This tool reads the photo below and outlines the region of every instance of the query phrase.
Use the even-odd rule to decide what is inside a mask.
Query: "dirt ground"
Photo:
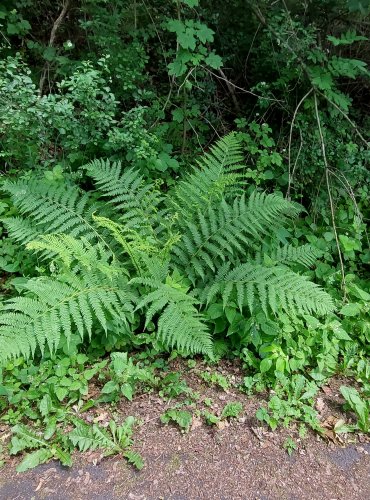
[[[67,470],[54,461],[22,474],[15,474],[17,456],[0,471],[0,500],[51,499],[55,500],[164,499],[202,499],[299,500],[303,499],[324,500],[370,500],[370,443],[365,436],[347,436],[342,442],[329,439],[325,440],[312,433],[298,443],[298,449],[290,457],[282,446],[287,436],[297,437],[294,431],[278,430],[273,433],[261,426],[255,418],[255,412],[261,402],[257,399],[245,396],[234,390],[226,392],[201,384],[190,372],[187,376],[188,384],[213,401],[213,411],[217,412],[229,401],[241,401],[244,407],[243,415],[222,428],[210,427],[195,417],[190,433],[183,434],[174,426],[160,424],[159,415],[174,402],[166,402],[154,393],[137,398],[133,403],[123,403],[118,407],[114,416],[119,419],[131,414],[141,419],[142,424],[135,433],[135,450],[139,451],[145,460],[145,468],[139,472],[132,468],[120,457],[103,458],[96,452],[82,455],[75,454],[73,467]],[[323,419],[344,417],[339,413],[338,388],[342,381],[336,380],[322,392],[318,405]],[[86,418],[109,419],[111,415],[105,415],[101,408]]]

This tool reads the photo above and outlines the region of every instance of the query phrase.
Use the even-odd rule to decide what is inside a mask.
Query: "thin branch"
[[[280,100],[274,98],[270,98],[265,96],[259,95],[251,91],[250,91],[238,86],[226,78],[223,77],[218,75],[212,71],[210,69],[203,66],[199,66],[201,67],[206,71],[215,77],[223,81],[225,81],[226,84],[230,85],[236,89],[260,99],[263,99],[275,102],[282,102],[284,101]]]
[[[342,287],[345,301],[346,295],[345,283],[346,285],[345,275],[344,264],[338,235],[336,226],[334,205],[330,185],[330,171],[328,163],[326,154],[326,150],[319,113],[316,93],[314,93],[314,99],[315,111],[319,134],[322,153],[325,169],[325,176],[328,194],[330,206],[332,223],[333,230],[335,237],[339,257],[342,279]]]
[[[290,127],[289,141],[288,146],[288,173],[289,177],[287,193],[286,195],[287,199],[290,199],[291,184],[298,159],[302,145],[302,142],[296,159],[293,171],[291,171],[291,149],[293,129],[297,114],[301,106],[306,99],[312,93],[313,89],[312,87],[302,98],[299,102],[294,112]]]
[[[235,92],[235,89],[233,85],[228,80],[222,69],[218,69],[219,72],[225,82],[231,97],[236,111],[239,116],[241,111]]]
[[[256,16],[263,26],[265,26],[267,30],[271,32],[277,40],[280,40],[280,42],[298,61],[301,64],[302,68],[309,80],[311,80],[309,71],[306,64],[303,60],[297,53],[286,41],[281,39],[280,35],[268,24],[265,18],[259,8],[250,0],[246,0],[246,2],[250,7]]]
[[[317,92],[323,97],[333,106],[340,112],[351,125],[361,140],[363,141],[367,148],[369,148],[369,141],[366,140],[361,133],[356,125],[342,109],[334,102],[324,94],[319,91]]]
[[[53,47],[55,40],[57,32],[65,17],[68,10],[70,4],[70,0],[65,0],[61,11],[58,17],[55,21],[52,28],[50,35],[48,46]],[[39,96],[41,97],[43,93],[44,84],[45,82],[46,76],[49,70],[49,62],[47,61],[44,66],[44,68],[40,79],[39,86]]]

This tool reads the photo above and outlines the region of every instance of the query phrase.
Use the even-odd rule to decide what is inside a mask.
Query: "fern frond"
[[[197,163],[198,164],[186,178],[178,183],[173,195],[173,205],[178,207],[181,214],[187,217],[196,212],[205,210],[213,203],[240,192],[243,185],[243,177],[240,171],[245,168],[242,164],[243,160],[241,144],[237,136],[233,132],[218,141]]]
[[[257,253],[254,259],[262,265],[266,259],[266,254],[271,262],[275,264],[299,264],[305,267],[309,268],[315,264],[322,252],[309,244],[303,245],[298,247],[288,244],[281,247],[277,246],[272,248],[265,253]]]
[[[144,466],[144,461],[141,455],[137,452],[135,452],[131,450],[124,452],[124,456],[130,464],[134,465],[135,469],[141,470]]]
[[[199,313],[195,306],[197,302],[195,298],[187,294],[185,289],[168,279],[168,283],[161,283],[149,278],[135,278],[131,283],[138,283],[154,290],[145,295],[138,304],[136,309],[145,309],[146,319],[146,326],[151,321],[155,315],[159,314],[158,325],[158,335],[160,339],[168,348],[172,349],[175,347],[181,351],[191,353],[202,353],[211,356],[213,353],[211,336],[205,323],[203,315]]]
[[[82,339],[86,334],[91,337],[94,320],[98,322],[106,332],[108,316],[118,317],[125,321],[125,316],[132,310],[131,303],[134,297],[120,283],[102,279],[102,275],[94,271],[90,271],[83,275],[76,275],[72,272],[52,278],[48,277],[31,279],[24,285],[24,289],[28,292],[27,296],[20,296],[10,299],[3,304],[3,311],[0,317],[0,359],[5,360],[11,357],[23,355],[27,358],[34,354],[37,347],[43,352],[46,344],[53,353],[58,346],[62,334],[69,340],[73,331],[77,329]]]
[[[141,174],[134,169],[123,169],[120,162],[111,162],[107,160],[96,159],[85,166],[88,175],[93,178],[97,188],[103,197],[109,204],[113,206],[120,219],[120,222],[125,225],[127,230],[134,230],[141,234],[148,235],[154,235],[159,225],[157,220],[159,207],[162,200],[162,195],[158,189],[154,184],[146,182]]]
[[[51,234],[49,235],[43,235],[38,238],[27,243],[26,248],[44,254],[53,255],[53,259],[60,259],[66,268],[70,269],[73,264],[77,263],[85,268],[89,272],[97,270],[106,276],[111,278],[119,274],[127,274],[125,268],[116,266],[114,256],[100,243],[91,244],[85,237],[77,239],[69,235],[63,234]],[[75,268],[73,272],[78,272]]]
[[[101,237],[92,224],[92,214],[96,208],[88,194],[82,192],[76,185],[52,184],[45,181],[35,179],[30,181],[21,180],[17,181],[5,181],[2,185],[3,190],[9,193],[15,206],[32,223],[27,228],[23,238],[20,230],[22,226],[17,218],[3,219],[10,236],[23,243],[29,241],[31,232],[39,234],[50,233],[67,233],[74,237],[83,236],[88,239],[100,239]]]
[[[233,206],[222,200],[217,207],[209,207],[206,213],[198,212],[190,221],[183,221],[183,237],[180,243],[174,246],[175,262],[184,269],[191,279],[198,275],[204,278],[207,267],[213,271],[222,262],[231,258],[235,259],[238,254],[244,256],[248,248],[255,246],[256,242],[262,241],[262,236],[273,233],[275,229],[279,227],[290,217],[296,216],[300,211],[296,206],[277,195],[255,192],[247,201],[244,195],[234,200]]]
[[[7,217],[2,220],[7,230],[9,237],[21,244],[26,244],[30,241],[38,237],[40,233],[37,228],[36,224],[32,223],[29,219],[25,219],[21,217]]]
[[[267,267],[258,264],[248,263],[239,266],[225,273],[225,269],[204,292],[201,298],[209,303],[218,293],[222,298],[225,308],[233,295],[241,310],[245,305],[253,312],[256,306],[261,307],[266,314],[270,311],[277,315],[281,310],[292,316],[296,316],[315,313],[324,315],[334,310],[334,305],[330,296],[318,285],[309,281],[306,277],[293,272],[289,268],[281,266]]]
[[[80,451],[85,452],[89,450],[103,449],[107,449],[111,451],[117,451],[116,446],[111,437],[105,429],[95,424],[91,426],[81,421],[76,424],[75,429],[70,432],[68,436],[74,446],[78,447]]]

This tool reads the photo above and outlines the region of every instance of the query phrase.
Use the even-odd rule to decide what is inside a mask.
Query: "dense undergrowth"
[[[299,423],[302,439],[308,427],[324,435],[313,403],[322,385],[337,374],[348,379],[340,390],[351,416],[334,429],[336,433],[369,432],[370,249],[368,232],[370,212],[369,127],[369,48],[367,16],[370,8],[368,0],[288,2],[212,2],[193,0],[144,2],[88,0],[79,3],[8,0],[0,8],[0,113],[1,213],[0,423],[10,429],[0,445],[0,463],[5,463],[9,454],[28,452],[18,468],[21,472],[55,457],[69,467],[73,448],[119,453],[140,469],[144,463],[132,449],[135,416],[90,424],[83,416],[92,408],[115,404],[152,390],[165,399],[178,401],[161,416],[162,423],[174,422],[188,432],[199,397],[167,363],[178,356],[186,358],[189,368],[196,370],[200,357],[211,369],[197,372],[201,380],[227,390],[231,382],[215,369],[222,358],[241,361],[244,376],[237,389],[249,395],[271,392],[255,418],[272,429]],[[241,415],[244,407],[237,401],[227,403],[220,414],[213,413],[211,401],[194,413],[210,426]],[[295,450],[295,441],[289,441],[287,451]]]

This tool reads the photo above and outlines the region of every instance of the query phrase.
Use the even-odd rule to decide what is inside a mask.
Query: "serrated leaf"
[[[63,401],[66,396],[67,396],[68,392],[69,392],[67,388],[58,386],[60,387],[58,387],[55,388],[55,393],[59,401]]]
[[[52,418],[50,418],[45,429],[44,436],[42,437],[46,440],[49,440],[54,434],[56,430],[56,418],[54,417]]]
[[[124,457],[128,460],[128,462],[135,466],[138,470],[141,470],[144,466],[144,461],[140,454],[136,452],[130,450],[124,453]]]
[[[188,50],[186,49],[190,49],[192,52],[196,47],[196,43],[195,32],[193,28],[186,28],[185,30],[181,32],[177,32],[177,41],[182,48]]]
[[[238,417],[243,410],[243,405],[239,402],[228,402],[223,409],[221,414],[221,418],[230,418],[230,417],[234,418]]]
[[[71,455],[67,452],[58,447],[55,447],[54,452],[55,457],[59,459],[63,466],[70,467],[71,467],[73,463]]]
[[[49,414],[53,407],[52,401],[50,396],[49,394],[45,394],[41,400],[39,404],[39,409],[42,416],[45,417]]]
[[[214,31],[210,29],[206,24],[200,23],[199,25],[198,23],[197,36],[200,41],[204,44],[208,42],[213,42],[214,39],[213,34],[214,36]]]
[[[24,472],[48,461],[53,455],[49,449],[43,448],[27,454],[23,461],[17,466],[16,471],[20,473],[20,472]]]
[[[221,57],[213,52],[212,52],[206,57],[205,62],[208,66],[209,66],[214,69],[220,69],[222,65],[223,62]]]

